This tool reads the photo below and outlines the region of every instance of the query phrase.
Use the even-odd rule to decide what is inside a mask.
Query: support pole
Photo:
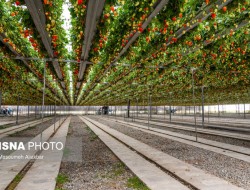
[[[172,110],[171,105],[171,96],[172,92],[170,92],[170,96],[169,105],[169,119],[170,123],[172,121],[171,108]]]
[[[115,106],[115,119],[116,117],[116,112],[117,106]]]
[[[186,108],[186,104],[185,102],[184,110],[184,114],[186,117],[187,113]]]
[[[56,128],[55,124],[56,126],[56,97],[54,100],[54,133],[56,129]]]
[[[43,123],[44,114],[44,110],[45,96],[46,81],[45,78],[46,80],[46,62],[44,62],[44,71],[43,84],[44,82],[43,87],[43,92],[42,107],[42,121]]]
[[[127,117],[130,118],[130,99],[128,100],[127,111]]]
[[[138,110],[139,112],[138,107],[138,97],[137,99],[137,103],[136,107],[137,119],[138,117]]]
[[[244,104],[244,119],[246,119],[246,115],[245,108],[245,102]]]
[[[43,100],[42,105],[43,103],[42,108],[42,122],[43,124],[44,113],[44,109],[45,95],[46,79],[45,81],[46,77],[46,62],[44,62],[43,75]],[[40,140],[42,144],[42,142],[43,134],[41,131]]]
[[[2,100],[2,91],[0,89],[0,110],[1,112]]]
[[[150,113],[150,109],[149,111],[150,107],[150,97],[149,88],[148,90],[148,130],[149,128]]]
[[[204,86],[202,86],[202,125],[204,128],[204,120],[205,116],[204,111]]]
[[[16,120],[16,124],[18,124],[19,118],[19,106],[20,100],[20,96],[18,94],[17,105],[17,111]]]
[[[28,102],[28,119],[30,116],[30,106]]]
[[[164,121],[165,119],[165,111],[166,113],[165,108],[165,104],[164,106],[163,110],[164,108],[163,112],[164,116]]]
[[[171,109],[171,103],[169,106],[169,120],[171,123],[172,119],[171,111],[172,107]]]
[[[195,101],[195,97],[194,84],[194,69],[192,69],[192,80],[193,94],[193,99],[194,113],[195,127],[196,139],[196,143],[198,139],[197,135],[197,131],[196,116],[196,107],[195,103],[196,105]]]
[[[219,100],[217,98],[218,106],[218,117],[220,117],[220,113],[219,104]]]
[[[240,117],[240,105],[238,100],[238,113]]]
[[[150,103],[149,101],[150,105],[149,109],[151,110],[149,110],[150,112],[150,120],[152,120],[152,95],[150,95]]]

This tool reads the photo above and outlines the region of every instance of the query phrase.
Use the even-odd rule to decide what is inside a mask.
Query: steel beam
[[[85,61],[81,63],[80,66],[78,77],[79,81],[82,82],[83,78],[86,68],[87,64],[94,64],[88,61]],[[78,88],[81,86],[77,85],[77,89]]]
[[[38,31],[41,36],[42,41],[50,57],[53,57],[53,51],[51,45],[51,39],[48,34],[46,30],[46,20],[44,11],[42,1],[40,0],[35,0],[37,1],[31,0],[25,0],[25,2],[33,20],[36,27]]]
[[[98,22],[100,18],[104,8],[105,0],[98,0],[94,1],[88,1],[87,10],[86,22],[85,31],[84,41],[83,44],[81,58],[84,62],[80,64],[80,71],[78,77],[78,78],[80,82],[83,78],[86,68],[86,62],[89,56],[89,52],[92,44],[92,41],[94,37]]]

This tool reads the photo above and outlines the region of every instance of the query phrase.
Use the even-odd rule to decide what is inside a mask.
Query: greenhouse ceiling
[[[206,105],[219,102],[224,103],[249,102],[250,89],[249,36],[249,0],[65,0],[0,0],[0,88],[3,104],[41,104],[44,91],[46,104],[81,105],[114,105],[125,104],[128,100],[146,104],[149,96],[156,105],[170,104],[181,105],[187,105],[193,102],[193,89],[197,104],[200,103],[202,87],[204,89]]]

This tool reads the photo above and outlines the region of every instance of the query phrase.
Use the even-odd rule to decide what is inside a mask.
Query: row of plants
[[[29,29],[26,28],[20,20],[22,13],[20,8],[19,12],[17,12],[16,8],[18,7],[14,5],[9,2],[11,4],[1,1],[0,4],[1,8],[0,19],[1,19],[0,30],[1,36],[4,37],[3,40],[4,43],[7,44],[13,48],[13,50],[17,52],[20,56],[29,57],[41,57],[42,55],[37,46],[34,45],[35,42],[33,34],[33,30]],[[29,67],[33,70],[35,75],[37,76],[41,79],[43,76],[43,70],[44,64],[40,61],[30,61],[29,63]],[[6,47],[1,50],[5,53],[0,57],[5,56],[10,57],[13,55],[9,52],[7,52],[7,47]],[[10,62],[3,59],[0,60],[1,64],[4,63],[7,65],[4,67],[9,67],[9,68],[13,66]],[[26,68],[24,72],[22,72],[28,76],[29,72]],[[50,84],[52,89],[53,87],[54,89],[54,84]],[[47,76],[47,80],[47,81],[51,81],[48,78]],[[15,13],[15,15],[13,15],[13,10]]]
[[[132,1],[124,1],[119,0],[115,1],[106,2],[105,5],[103,14],[99,24],[97,27],[97,32],[92,47],[90,54],[90,61],[96,64],[94,67],[89,67],[86,73],[85,82],[93,81],[100,72],[109,66],[109,65],[115,58],[121,50],[128,42],[132,38],[136,32],[143,32],[142,24],[153,10],[156,0]],[[82,97],[83,93],[80,93],[79,100]],[[83,89],[84,91],[87,87],[85,85]]]
[[[51,1],[47,0],[43,0],[45,14],[46,16],[46,29],[48,32],[52,40],[52,44],[54,55],[54,57],[56,57],[60,59],[72,59],[73,55],[67,50],[66,45],[69,45],[72,41],[74,46],[75,39],[71,39],[69,40],[70,37],[63,27],[63,23],[64,25],[67,21],[62,18],[63,14],[63,7],[66,2],[62,0],[55,0]],[[69,63],[61,63],[60,66],[63,77],[65,83],[67,95],[69,95],[67,99],[68,99],[70,104],[73,104],[73,93],[74,89],[70,88],[72,81],[75,81],[73,77],[72,77],[74,69],[74,65]]]
[[[21,103],[25,100],[25,105],[28,101],[28,103],[33,104],[41,103],[42,97],[42,90],[43,84],[39,81],[37,79],[32,73],[28,73],[26,68],[22,67],[20,63],[9,59],[5,58],[1,60],[0,67],[0,71],[1,77],[0,82],[1,90],[3,94],[4,102],[6,104],[12,104],[16,101],[18,96],[24,100]],[[50,103],[51,104],[54,99],[56,99],[50,91],[50,90],[46,89],[45,94],[46,92],[46,103]]]
[[[206,81],[213,84],[213,87],[220,88],[218,87],[225,88],[237,85],[249,85],[249,66],[247,69],[247,63],[245,59],[245,52],[248,48],[246,40],[246,36],[248,36],[248,31],[246,27],[239,32],[230,31],[229,36],[231,37],[230,40],[225,39],[217,40],[219,41],[215,46],[214,44],[204,50],[206,55],[208,55],[208,59],[204,60],[204,52],[200,51],[197,53],[191,54],[187,57],[188,59],[195,57],[200,58],[191,60],[200,63],[206,62],[205,69],[203,68],[199,69],[199,73],[197,78],[204,76],[202,81],[200,80],[198,85],[204,84],[205,85],[203,81]],[[192,67],[202,67],[202,64],[195,65],[191,65],[189,60],[188,61],[185,59],[184,63],[179,62],[179,60],[172,65],[173,68],[178,67],[174,72],[169,65],[168,72],[161,73],[167,69],[162,69],[156,68],[157,72],[153,71],[152,72],[152,68],[148,69],[140,69],[141,73],[147,73],[143,75],[148,75],[146,82],[150,81],[154,78],[156,78],[154,85],[161,83],[164,84],[164,80],[166,80],[167,76],[171,76],[169,80],[166,84],[170,84],[168,85],[171,86],[171,81],[176,81],[177,84],[172,85],[178,90],[186,90],[181,88],[186,86],[190,90],[190,85],[185,85],[181,86],[181,81],[185,82],[187,81],[191,82],[186,77],[186,75],[191,76],[186,72]],[[238,17],[234,16],[231,17],[235,18],[236,23],[241,20],[237,18],[247,18],[246,16],[245,7],[249,6],[246,4],[238,4],[235,8],[229,7],[233,10],[238,9]],[[231,44],[231,41],[236,41],[239,43],[234,45],[233,51],[229,51],[226,48],[222,50],[220,44]],[[219,48],[226,53],[228,51],[227,56],[228,59],[224,59],[220,56],[216,56],[217,60],[215,60],[215,55]],[[129,76],[134,80],[131,80],[137,82],[134,76],[138,76],[138,71],[129,71],[131,72]],[[229,16],[228,22],[223,22],[226,24],[219,31],[224,29],[233,23]],[[161,64],[161,60],[157,60],[153,65],[152,61],[147,64],[158,66],[160,62]],[[230,64],[231,62],[230,57],[235,59],[242,60],[242,62],[237,61],[233,62],[236,64]],[[120,67],[121,71],[118,73],[116,68],[114,68],[115,72],[113,74],[121,75],[122,67]],[[212,70],[221,70],[226,72],[217,72],[214,76]],[[222,16],[218,17],[220,23],[224,21]],[[109,76],[110,81],[117,81],[112,78],[112,73],[110,77]],[[224,63],[227,63],[227,68],[223,70],[222,66],[226,67]],[[127,80],[123,78],[124,85],[126,84]],[[174,52],[184,52],[178,49]],[[98,96],[97,98],[103,99],[102,96]],[[109,91],[115,91],[115,89],[109,89]],[[141,78],[138,78],[139,82],[141,82]],[[230,15],[225,14],[226,18]],[[180,44],[180,47],[183,47],[183,44]],[[129,89],[124,89],[123,92],[128,90]],[[101,94],[107,94],[105,91]],[[215,79],[220,79],[216,82]],[[103,91],[103,88],[98,90]],[[222,23],[218,26],[221,27]],[[224,7],[224,12],[226,10]],[[239,53],[239,48],[241,49]],[[216,52],[211,52],[214,50]],[[140,90],[137,88],[138,92]],[[91,97],[88,99],[91,100]],[[195,36],[198,34],[194,34]],[[189,47],[185,49],[189,49]],[[152,73],[153,75],[149,74]],[[119,89],[120,87],[116,88]]]
[[[144,69],[142,72],[138,72],[139,70],[135,71],[137,78],[132,74],[128,80],[123,80],[124,83],[121,85],[116,85],[107,90],[114,92],[116,95],[121,96],[123,93],[128,91],[134,85],[125,85],[127,84],[132,84],[132,82],[136,83],[135,81],[140,84],[150,84],[154,87],[155,91],[154,95],[160,94],[161,91],[166,92],[166,88],[169,91],[174,91],[177,89],[183,93],[181,94],[185,94],[184,92],[190,93],[191,87],[191,83],[192,79],[191,72],[185,68],[174,68],[176,69],[165,70],[164,76],[170,76],[168,77],[162,78],[153,71],[147,70],[152,73],[149,80],[143,73]],[[195,86],[199,86],[200,89],[201,84],[213,89],[213,95],[208,97],[213,98],[218,96],[217,89],[225,89],[223,90],[229,89],[234,90],[236,85],[244,88],[242,89],[248,89],[245,87],[249,86],[249,67],[244,69],[243,71],[236,70],[245,65],[241,64],[237,67],[229,70],[225,68],[223,69],[217,69],[213,72],[208,73],[205,76],[201,71],[203,66],[209,65],[205,63],[204,65],[197,67],[197,65],[193,65],[200,69],[195,72],[194,78],[195,80]],[[139,98],[143,97],[146,98],[147,94],[147,85],[143,85],[145,86],[140,86],[136,87],[137,93],[138,94],[134,96]],[[102,95],[108,94],[106,93],[108,92],[103,90],[103,93],[99,96],[95,96],[95,99],[103,99]],[[186,72],[185,79],[178,75],[173,76],[177,73],[181,73]],[[232,98],[231,101],[236,101],[236,99]],[[93,102],[96,100],[89,99]],[[235,50],[239,48],[235,47]],[[215,77],[218,80],[214,80]],[[139,89],[142,88],[142,91]]]
[[[174,27],[178,28],[179,24],[176,24],[180,22],[176,21],[175,13],[176,14],[184,14],[179,11],[185,12],[184,11],[183,7],[186,7],[187,11],[188,12],[189,12],[191,16],[194,15],[194,12],[199,11],[200,7],[203,6],[202,1],[194,1],[186,2],[181,0],[173,2],[169,2],[169,3],[151,23],[149,27],[141,34],[143,40],[145,39],[146,43],[149,44],[153,44],[148,46],[148,48],[144,47],[146,46],[141,46],[140,40],[139,39],[136,43],[136,48],[139,50],[135,53],[138,57],[141,56],[139,52],[140,51],[144,52],[143,53],[147,52],[148,55],[148,50],[150,50],[154,44],[155,43],[151,42],[151,37],[147,36],[148,34],[152,34],[152,36],[159,36],[161,30],[163,34],[166,35],[166,30],[169,26],[169,21],[168,23],[167,19],[171,21],[173,23],[173,27]],[[102,71],[103,73],[110,63],[109,61],[104,67],[96,66],[96,68],[93,68],[91,72],[89,73],[89,77],[94,78],[100,74]],[[131,62],[135,64],[140,60],[132,59],[131,58]],[[130,61],[126,60],[122,60],[119,62],[123,63],[123,62],[127,63]],[[156,26],[156,24],[159,24],[159,22],[161,26]],[[189,8],[194,6],[193,10]],[[161,28],[159,27],[163,27],[163,29],[159,29]],[[180,16],[185,20],[184,17]],[[129,58],[130,59],[130,56],[128,56]]]
[[[177,102],[177,99],[185,100],[186,104],[191,104],[192,86],[192,68],[196,68],[194,75],[194,84],[196,88],[196,96],[199,96],[201,86],[207,86],[207,102],[216,102],[217,96],[226,101],[235,102],[239,100],[248,100],[246,90],[249,86],[250,77],[250,70],[247,58],[249,46],[249,2],[245,0],[235,0],[231,2],[212,0],[182,0],[170,1],[150,23],[147,28],[143,28],[143,24],[159,2],[155,0],[132,1],[114,0],[106,0],[105,5],[89,54],[89,60],[95,64],[87,68],[82,86],[76,103],[87,105],[114,103],[123,103],[130,99],[138,98],[146,101],[149,92],[155,95],[154,104],[166,103],[165,98],[156,97],[169,97],[169,92],[172,92],[173,102]],[[46,82],[50,88],[46,90],[46,94],[53,99],[67,103],[74,104],[76,87],[78,81],[79,63],[61,63],[60,59],[74,59],[79,62],[81,58],[87,9],[87,0],[70,0],[69,9],[72,18],[71,23],[70,37],[63,27],[64,21],[62,16],[64,0],[43,0],[46,22],[45,27],[51,39],[54,56],[58,58],[64,81],[66,85],[67,96],[65,96],[51,62],[46,64]],[[24,0],[0,0],[0,35],[4,37],[4,43],[10,45],[20,56],[42,58],[48,56],[38,32],[26,6]],[[1,83],[8,92],[6,84],[10,83],[14,85],[18,84],[14,79],[15,68],[22,73],[22,78],[26,83],[20,83],[18,93],[35,93],[34,89],[41,92],[33,95],[41,96],[42,83],[38,81],[43,77],[44,61],[28,61],[29,66],[35,71],[34,75],[19,61],[15,61],[9,58],[12,54],[1,44],[1,51],[0,68],[5,78]],[[119,59],[114,66],[110,66],[135,33],[140,33],[139,37]],[[67,51],[66,45],[72,43],[73,53]],[[31,86],[25,90],[26,85]]]
[[[36,28],[29,12],[24,1],[7,1],[1,0],[0,3],[1,12],[0,15],[1,22],[0,27],[0,32],[4,37],[3,41],[7,44],[11,46],[20,56],[26,57],[39,58],[48,57],[48,54],[45,49],[40,36]],[[62,58],[67,59],[71,58],[68,53],[65,47],[67,42],[67,36],[65,31],[62,27],[63,22],[64,22],[61,18],[63,1],[43,1],[46,20],[46,24],[45,26],[49,36],[52,40],[52,46],[54,53],[54,57]],[[53,63],[46,63],[46,83],[50,88],[52,92],[58,95],[63,102],[67,103],[68,101],[63,92],[58,79],[54,70]],[[34,73],[39,79],[43,79],[44,61],[35,60],[37,61],[28,61],[29,67],[36,73]],[[71,76],[67,74],[72,69],[65,66],[61,66],[61,71],[65,81],[67,91],[70,92],[70,81],[72,81]],[[73,96],[71,96],[71,102],[73,102]],[[51,6],[51,2],[53,6]]]

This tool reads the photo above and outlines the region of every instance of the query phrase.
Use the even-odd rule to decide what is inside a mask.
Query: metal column
[[[164,108],[163,112],[164,116],[164,121],[165,119],[165,111],[166,113],[165,108],[165,104],[164,106],[163,110]]]
[[[185,103],[184,110],[184,114],[186,117],[187,113],[186,108],[186,104]]]
[[[128,100],[127,111],[127,116],[129,119],[130,115],[130,99]]]
[[[238,101],[238,113],[240,116],[240,105]]]
[[[219,100],[217,100],[218,104],[218,117],[220,117],[220,113],[219,104]]]
[[[246,119],[246,115],[245,108],[245,102],[244,104],[244,119]]]
[[[42,108],[42,122],[43,124],[44,113],[44,109],[45,95],[46,79],[45,81],[46,75],[46,62],[44,62],[43,75],[43,98],[42,105],[43,103]],[[43,132],[41,132],[40,139],[41,143],[42,143],[43,136]],[[41,129],[39,130],[41,131]]]
[[[201,87],[202,91],[202,125],[204,128],[204,116],[205,118],[204,109],[204,86]]]
[[[192,69],[192,80],[193,94],[193,99],[194,113],[195,127],[196,139],[196,143],[197,141],[198,136],[197,138],[197,132],[196,117],[196,107],[195,103],[196,105],[195,101],[195,97],[194,84],[194,69]]]
[[[171,113],[171,103],[169,106],[169,120],[171,123],[172,118]]]
[[[137,117],[138,119],[138,110],[139,112],[138,107],[138,97],[137,100],[137,105],[136,109]]]
[[[169,105],[170,103],[169,108],[169,120],[171,123],[172,118],[171,111],[172,107],[171,109],[171,95],[172,93],[170,91],[170,98]]]
[[[56,126],[56,101],[55,99],[54,112],[54,133],[56,129],[56,128],[55,124]]]
[[[116,105],[115,107],[115,119],[116,117],[116,113],[117,109],[116,111],[117,107]]]
[[[149,109],[150,113],[150,121],[152,118],[152,95],[150,95],[150,99],[148,100],[150,100],[149,104],[150,102],[150,108],[149,106],[150,111]]]
[[[2,101],[2,91],[0,89],[0,109],[1,111]]]
[[[28,119],[30,116],[30,106],[28,102]]]
[[[17,105],[17,111],[16,120],[16,124],[18,124],[19,116],[19,106],[20,100],[20,96],[18,94]]]
[[[44,74],[43,81],[44,79],[43,83],[44,81],[43,88],[43,93],[42,108],[42,120],[43,122],[44,114],[44,108],[45,98],[45,94],[46,80],[45,81],[46,77],[46,61],[44,64]]]
[[[149,126],[150,114],[149,116],[150,113],[150,109],[149,111],[150,107],[150,99],[149,88],[148,90],[148,128],[149,130]]]

